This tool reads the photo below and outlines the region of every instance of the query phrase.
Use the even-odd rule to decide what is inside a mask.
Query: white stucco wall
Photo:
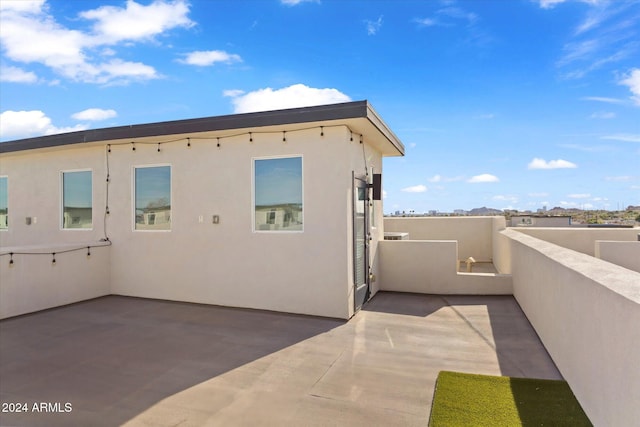
[[[493,217],[385,217],[384,229],[388,232],[409,232],[409,240],[458,240],[458,257],[464,260],[471,256],[479,262],[484,261],[491,261],[493,257]]]
[[[0,233],[1,245],[57,245],[98,241],[106,233],[113,243],[110,249],[110,292],[115,294],[274,310],[342,318],[353,315],[352,170],[364,174],[367,166],[381,173],[381,154],[365,142],[364,149],[357,137],[352,142],[347,127],[325,127],[323,137],[317,128],[287,133],[285,142],[281,133],[254,134],[252,143],[246,135],[221,139],[219,148],[216,139],[192,139],[188,149],[185,140],[163,144],[159,153],[156,144],[137,143],[135,152],[129,143],[120,146],[112,143],[109,155],[104,144],[12,153],[2,157],[0,175],[8,175],[10,228]],[[254,233],[252,225],[252,166],[254,157],[303,156],[304,232]],[[132,191],[134,166],[171,165],[171,231],[133,231]],[[93,230],[60,230],[60,171],[88,168],[93,171]],[[371,256],[374,274],[378,271],[375,245],[382,235],[382,205],[375,202],[378,227],[374,230]],[[109,166],[109,214],[105,222],[107,159]],[[37,218],[36,224],[25,225],[26,216]],[[212,215],[219,215],[220,224],[212,224]]]
[[[497,271],[502,274],[511,274],[511,244],[509,239],[500,232],[506,228],[506,219],[503,217],[497,216],[492,218],[492,233],[493,263]]]
[[[640,228],[588,228],[582,227],[568,228],[552,227],[548,228],[540,227],[517,227],[515,230],[548,242],[589,255],[595,256],[595,241],[600,240],[625,241],[637,241],[637,236],[640,231]]]
[[[597,426],[634,426],[640,418],[640,370],[638,366],[640,353],[640,274],[612,264],[509,229],[502,232],[511,239],[514,295],[551,356],[592,422]]]
[[[474,273],[457,273],[457,241],[445,241],[397,240],[380,242],[378,247],[380,264],[380,285],[382,290],[390,291],[438,294],[513,294],[510,275]]]
[[[110,245],[91,248],[89,257],[86,249],[67,253],[62,252],[78,247],[75,245],[59,245],[55,246],[41,245],[27,246],[2,248],[1,253],[20,253],[13,255],[14,264],[9,264],[10,258],[7,254],[0,258],[0,319],[28,313],[110,294]],[[25,255],[21,253],[42,253],[56,252],[56,263],[52,263],[53,256],[49,254],[37,255]],[[102,243],[88,242],[87,244],[103,245]]]
[[[595,241],[595,256],[601,259],[634,271],[640,272],[640,241],[632,242],[604,241]]]

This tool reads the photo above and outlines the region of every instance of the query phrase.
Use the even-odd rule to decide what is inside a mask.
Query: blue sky
[[[640,1],[636,0],[334,1],[261,0],[249,1],[114,0],[48,1],[0,0],[0,136],[2,141],[75,130],[367,99],[407,147],[405,157],[384,159],[385,211],[449,211],[483,206],[534,210],[546,206],[616,209],[640,204]]]

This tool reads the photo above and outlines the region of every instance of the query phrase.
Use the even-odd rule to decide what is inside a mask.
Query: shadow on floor
[[[366,306],[363,310],[421,317],[428,317],[446,308],[453,311],[458,320],[464,321],[475,336],[460,336],[461,340],[474,340],[478,338],[495,351],[500,369],[500,374],[505,376],[559,379],[561,376],[555,365],[548,363],[551,359],[531,324],[513,296],[505,295],[492,296],[440,295],[380,292]]]
[[[339,320],[306,316],[115,296],[106,297],[0,321],[0,398],[2,402],[22,402],[28,404],[28,413],[1,413],[0,425],[94,425],[120,425],[165,398],[216,376],[344,324]],[[52,403],[49,413],[34,413],[32,405],[41,402]],[[66,402],[72,405],[72,412],[64,413]]]

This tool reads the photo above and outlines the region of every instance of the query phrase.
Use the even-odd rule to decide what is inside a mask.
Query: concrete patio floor
[[[511,296],[441,296],[389,293],[380,293],[349,321],[224,307],[110,296],[7,320],[0,321],[0,402],[27,404],[28,413],[0,413],[0,426],[200,426],[204,425],[345,426],[425,426],[428,421],[435,380],[441,369],[476,373],[556,379],[562,378],[517,303]],[[58,404],[62,412],[33,412],[32,407],[40,402]],[[68,402],[72,411],[63,412]]]

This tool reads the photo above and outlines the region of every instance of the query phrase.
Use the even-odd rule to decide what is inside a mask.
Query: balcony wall
[[[635,272],[590,256],[533,237],[510,229],[502,232],[511,242],[511,259],[514,295],[564,377],[568,382],[592,422],[597,426],[634,426],[640,418],[640,370],[638,364],[640,353],[640,274]]]
[[[399,240],[397,241],[381,241],[378,246],[379,258],[379,281],[381,290],[390,291],[436,294],[479,294],[483,295],[498,294],[512,294],[511,275],[480,273],[457,273],[458,247],[458,242],[449,240]]]
[[[384,232],[409,232],[409,240],[453,240],[458,241],[458,255],[462,260],[472,256],[477,261],[491,261],[493,257],[492,233],[493,217],[385,217],[384,222]]]
[[[640,272],[640,242],[603,241],[595,241],[595,256],[601,259],[634,271]]]
[[[616,241],[637,241],[638,228],[587,228],[577,227],[567,228],[553,227],[547,228],[529,227],[518,227],[517,231],[560,246],[592,256],[595,256],[595,242],[599,240]]]
[[[0,319],[37,311],[98,297],[110,294],[110,247],[103,243],[87,243],[95,248],[91,248],[91,255],[87,256],[86,248],[74,252],[62,253],[71,249],[83,247],[80,245],[3,247],[0,261]],[[11,252],[20,254],[13,255],[13,264],[9,264]],[[56,252],[56,263],[52,262],[52,252]],[[26,255],[21,253],[31,253]]]

